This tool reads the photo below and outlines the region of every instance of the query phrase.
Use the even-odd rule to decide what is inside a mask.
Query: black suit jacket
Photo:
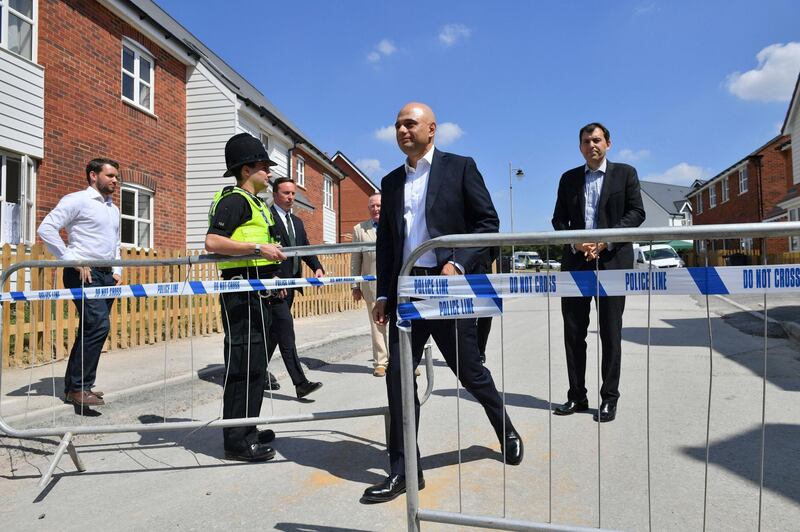
[[[644,222],[645,216],[637,172],[632,166],[608,161],[598,204],[597,228],[615,228],[638,227]],[[552,220],[552,224],[555,230],[576,230],[585,229],[585,199],[584,195],[585,167],[583,165],[563,173],[559,185],[557,199]],[[599,257],[601,269],[627,269],[633,267],[633,249],[631,243],[613,243],[612,249],[603,251]],[[587,267],[583,252],[574,253],[570,245],[565,245],[562,263],[562,271],[577,270]]]
[[[290,214],[295,232],[295,241],[297,247],[310,245],[302,220],[293,214]],[[278,276],[281,278],[300,278],[302,269],[299,260],[297,270],[293,272],[293,261],[291,257],[280,264]],[[281,241],[282,247],[289,247],[289,236],[285,226],[285,219],[277,220],[281,216],[274,206],[270,207]],[[325,271],[316,255],[299,257],[313,272],[319,269]],[[301,293],[303,288],[298,288]]]
[[[427,228],[431,238],[451,234],[478,233],[496,233],[499,229],[499,220],[485,183],[472,158],[434,150],[427,186],[425,209]],[[402,264],[403,246],[405,238],[404,203],[405,167],[401,166],[383,178],[381,186],[382,198],[381,218],[378,227],[376,246],[377,297],[387,297],[387,308],[390,313],[396,306],[397,281]],[[487,248],[465,248],[449,249],[439,248],[435,250],[437,266],[440,270],[448,261],[454,261],[463,267],[466,273],[473,273],[478,265],[487,260]]]

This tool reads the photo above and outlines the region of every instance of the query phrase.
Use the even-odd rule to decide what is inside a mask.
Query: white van
[[[653,268],[664,268],[685,267],[684,263],[675,250],[669,244],[639,244],[633,243],[634,255],[634,268],[649,270],[651,262]]]
[[[538,252],[532,251],[519,251],[514,253],[514,269],[537,269],[542,268],[543,262]]]

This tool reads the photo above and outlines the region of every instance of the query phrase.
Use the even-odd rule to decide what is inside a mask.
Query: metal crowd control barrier
[[[73,442],[75,436],[81,434],[100,434],[165,431],[169,430],[184,431],[202,428],[215,428],[353,418],[360,417],[383,416],[388,442],[388,407],[377,407],[270,417],[257,416],[244,418],[206,420],[168,422],[165,417],[162,423],[56,426],[44,428],[14,429],[4,418],[0,410],[0,434],[22,439],[55,436],[60,437],[60,442],[38,485],[40,491],[45,489],[65,452],[68,452],[78,471],[86,470]],[[84,266],[98,267],[115,266],[127,267],[144,266],[191,266],[196,264],[229,261],[231,257],[209,254],[169,259],[149,259],[102,261],[27,261],[14,264],[0,275],[0,287],[16,271],[22,268],[60,268]],[[353,243],[349,244],[310,246],[295,248],[282,248],[287,257],[358,252],[374,250],[375,243]],[[174,285],[179,284],[204,294],[202,283],[192,282],[187,278],[182,282],[163,285],[167,289],[151,294],[169,297],[192,295],[192,290],[178,290]],[[145,295],[145,285],[129,285],[126,296],[119,289],[113,297],[140,297]],[[17,291],[11,293],[11,301],[25,301],[24,292],[17,287]],[[430,349],[426,349],[426,365],[429,378],[433,367]],[[6,347],[2,345],[2,305],[0,305],[0,351]],[[57,294],[53,291],[49,294],[40,294],[44,300],[52,300]],[[312,285],[324,285],[326,278],[310,280]],[[0,398],[2,398],[2,364],[0,364]],[[425,398],[429,397],[433,380],[429,380]],[[350,284],[352,278],[340,278],[337,282]],[[228,286],[227,292],[241,291]],[[258,254],[241,259],[257,259]],[[225,281],[206,282],[224,285]],[[286,283],[292,280],[279,280]]]
[[[800,222],[778,222],[772,223],[732,224],[680,227],[610,229],[506,234],[471,234],[442,236],[425,242],[413,251],[402,268],[398,288],[398,305],[414,311],[407,313],[408,320],[427,318],[421,302],[411,303],[412,298],[431,298],[439,302],[455,298],[493,298],[502,302],[503,293],[486,286],[486,277],[472,285],[469,279],[458,285],[458,278],[445,281],[441,276],[425,278],[436,286],[438,281],[459,286],[455,289],[414,292],[413,288],[403,289],[403,279],[407,279],[410,288],[414,283],[409,276],[415,263],[424,253],[439,248],[486,247],[540,244],[573,244],[579,242],[645,242],[679,240],[708,240],[724,238],[787,237],[800,235]],[[414,412],[413,377],[410,327],[400,327],[400,356],[403,405],[403,437],[405,453],[406,500],[408,531],[419,531],[421,521],[510,530],[596,530],[602,526],[602,511],[600,463],[601,423],[597,423],[598,464],[597,469],[597,528],[586,528],[552,523],[552,425],[548,420],[549,501],[548,522],[523,521],[505,516],[505,484],[504,489],[504,516],[495,516],[448,512],[420,507],[416,448],[417,442]],[[705,268],[692,268],[706,272],[693,281],[705,296],[709,338],[709,384],[706,429],[706,444],[703,513],[703,530],[706,526],[708,481],[709,433],[713,375],[711,323],[708,296],[721,281],[712,270],[735,269],[742,283],[741,267],[708,268],[707,255]],[[647,374],[647,468],[649,529],[653,528],[652,517],[650,479],[650,298],[656,282],[651,262],[647,273],[646,292],[648,299]],[[765,314],[764,355],[761,401],[761,444],[758,524],[761,529],[762,494],[764,483],[764,466],[767,341]],[[445,303],[430,308],[429,318],[452,319],[454,315],[480,316],[479,303],[469,303],[458,307]],[[594,270],[594,280],[567,296],[602,296],[598,270]],[[548,303],[548,367],[550,367],[550,350],[549,303],[551,290],[546,288]],[[597,383],[599,404],[600,372],[599,333],[597,343]],[[767,289],[756,286],[752,293],[763,294],[765,313]],[[513,286],[513,279],[530,274],[508,274],[501,276],[510,279],[509,285]],[[794,292],[800,287],[800,272],[791,283]],[[552,408],[550,381],[548,376],[548,415]],[[400,311],[399,323],[405,321]],[[503,406],[507,405],[503,390]],[[594,312],[598,312],[597,297]],[[761,255],[766,260],[765,248]]]

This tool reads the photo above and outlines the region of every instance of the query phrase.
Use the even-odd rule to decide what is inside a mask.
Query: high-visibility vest
[[[274,244],[278,241],[270,234],[270,227],[276,224],[270,210],[265,203],[241,188],[233,186],[228,186],[217,192],[214,197],[209,213],[209,227],[214,216],[217,206],[222,199],[232,194],[238,194],[244,197],[251,207],[251,218],[236,228],[230,238],[237,241],[257,244]],[[218,269],[226,269],[273,265],[281,262],[265,259],[258,259],[254,260],[239,260],[217,263]]]

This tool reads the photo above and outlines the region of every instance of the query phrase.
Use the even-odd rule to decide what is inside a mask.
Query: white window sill
[[[145,108],[129,99],[123,96],[121,99],[122,102],[131,107],[157,120],[160,118],[149,109]]]

